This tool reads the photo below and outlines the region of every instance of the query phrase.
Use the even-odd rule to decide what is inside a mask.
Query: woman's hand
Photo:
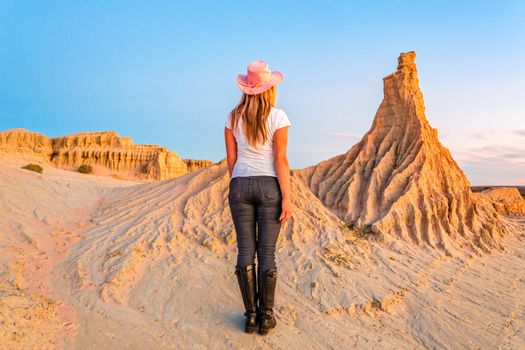
[[[282,210],[281,214],[279,218],[279,221],[283,224],[291,217],[292,213],[292,204],[290,199],[289,197],[287,198],[283,198],[282,201]]]

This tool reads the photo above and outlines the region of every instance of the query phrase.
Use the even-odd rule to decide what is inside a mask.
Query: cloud
[[[338,137],[350,139],[358,139],[362,138],[363,135],[359,135],[354,133],[344,132],[332,132],[327,134],[330,136],[333,136]]]
[[[472,147],[455,150],[456,158],[464,162],[477,163],[485,163],[488,165],[497,166],[498,164],[519,165],[525,166],[525,145],[521,146],[514,146],[498,144],[491,144],[478,147]]]
[[[525,129],[511,130],[503,130],[491,129],[489,130],[474,130],[469,134],[463,134],[455,130],[451,130],[451,137],[446,140],[446,145],[450,150],[454,159],[458,162],[469,178],[475,184],[523,184],[522,178],[525,171],[525,143],[523,139],[525,135]]]
[[[469,135],[455,135],[454,144],[451,148],[463,157],[470,157],[474,160],[495,160],[499,162],[510,162],[521,161],[525,159],[525,142],[520,138],[525,135],[525,129],[508,131],[494,130],[477,131]]]
[[[492,136],[491,132],[487,131],[483,131],[481,132],[477,132],[472,135],[472,137],[481,140],[486,140],[490,141]]]

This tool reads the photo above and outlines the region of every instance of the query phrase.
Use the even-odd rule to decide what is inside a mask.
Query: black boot
[[[235,271],[240,289],[244,305],[246,310],[244,314],[246,316],[245,329],[245,333],[252,333],[257,327],[257,316],[258,312],[257,299],[257,282],[254,263],[253,263],[243,268],[236,266]]]
[[[277,268],[276,267],[263,271],[258,270],[259,310],[258,318],[259,320],[259,334],[267,334],[270,329],[276,327],[276,321],[274,317],[273,309],[277,275]]]

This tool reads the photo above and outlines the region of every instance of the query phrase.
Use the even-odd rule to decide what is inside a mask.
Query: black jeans
[[[282,195],[277,176],[252,176],[234,177],[230,180],[228,197],[229,205],[235,228],[238,248],[237,267],[244,267],[254,262],[256,251],[258,262],[258,268],[262,271],[276,267],[275,256],[276,245],[281,226],[279,219],[282,208]]]

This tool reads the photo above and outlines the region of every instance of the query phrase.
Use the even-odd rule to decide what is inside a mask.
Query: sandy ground
[[[275,306],[277,326],[268,336],[243,333],[243,306],[233,270],[236,256],[235,237],[226,199],[228,179],[224,166],[212,166],[179,178],[142,184],[69,172],[44,164],[44,175],[21,169],[30,159],[0,154],[0,344],[7,349],[402,349],[525,349],[525,218],[513,218],[514,233],[505,238],[503,249],[480,255],[465,251],[451,255],[401,242],[380,243],[366,240],[344,225],[296,180],[292,179],[294,198],[294,217],[283,227],[278,244],[278,277]]]

